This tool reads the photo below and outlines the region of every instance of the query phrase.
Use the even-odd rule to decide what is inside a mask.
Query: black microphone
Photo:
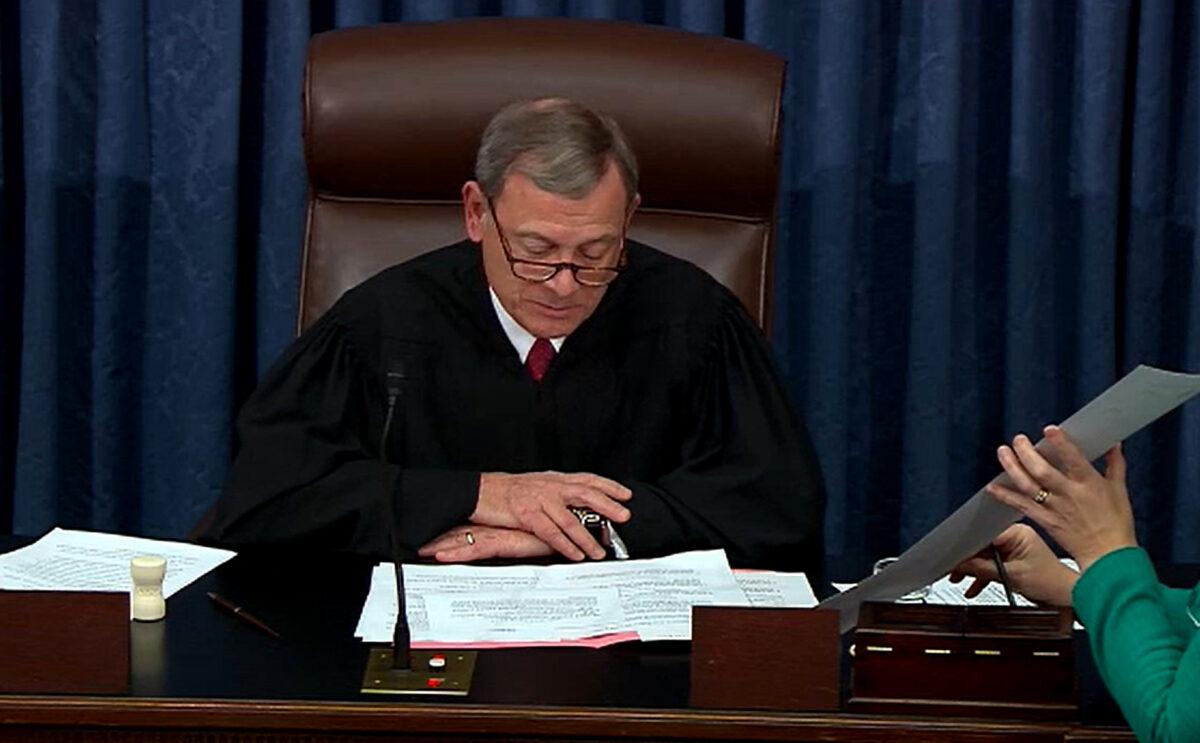
[[[381,439],[380,458],[383,465],[384,494],[387,501],[396,581],[398,607],[393,636],[393,647],[392,668],[400,670],[411,669],[410,649],[411,641],[406,609],[406,600],[401,547],[398,532],[398,521],[395,503],[395,494],[404,472],[402,467],[398,470],[397,479],[390,490],[387,486],[387,452],[388,438],[397,402],[400,397],[407,377],[402,359],[392,359],[386,374],[387,410]],[[399,449],[403,452],[403,441],[401,437]],[[402,438],[404,429],[402,424],[399,428]]]

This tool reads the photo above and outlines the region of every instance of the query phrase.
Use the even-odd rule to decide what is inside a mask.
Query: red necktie
[[[535,382],[541,382],[556,354],[556,350],[549,340],[542,338],[538,338],[531,348],[525,362],[526,369]]]

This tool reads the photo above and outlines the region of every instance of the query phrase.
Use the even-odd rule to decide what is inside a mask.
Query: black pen
[[[260,630],[276,638],[281,638],[278,632],[228,599],[218,594],[211,592],[207,592],[208,597],[221,608],[233,615],[233,616],[246,622]]]
[[[1002,559],[998,550],[993,547],[992,552],[993,559],[998,572],[999,577],[1004,589],[1007,599],[1009,605],[1015,607],[1016,603],[1007,572]]]

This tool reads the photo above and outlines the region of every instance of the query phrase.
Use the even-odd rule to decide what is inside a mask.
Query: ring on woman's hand
[[[1051,493],[1047,489],[1041,488],[1033,498],[1034,502],[1038,504],[1042,504],[1050,497]]]
[[[465,531],[464,534],[464,538],[468,545],[473,545],[476,543],[476,539],[471,531]]]

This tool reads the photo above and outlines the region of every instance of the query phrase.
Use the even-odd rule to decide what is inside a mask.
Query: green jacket
[[[1098,560],[1079,578],[1072,595],[1077,617],[1088,630],[1092,652],[1101,675],[1140,741],[1200,741],[1200,585],[1190,590],[1167,588],[1160,584],[1147,554],[1141,548],[1131,547],[1114,551]]]

